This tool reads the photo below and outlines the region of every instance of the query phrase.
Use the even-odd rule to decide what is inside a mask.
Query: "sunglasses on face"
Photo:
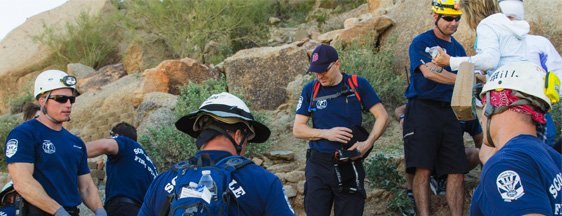
[[[441,16],[442,18],[443,19],[449,22],[452,22],[454,20],[458,22],[460,21],[461,17],[460,15],[456,17],[448,16]]]
[[[73,104],[75,101],[75,96],[58,95],[51,95],[46,99],[52,99],[58,102],[59,103],[66,103],[69,99],[71,104]]]

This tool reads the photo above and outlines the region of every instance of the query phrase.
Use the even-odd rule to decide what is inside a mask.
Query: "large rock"
[[[169,50],[168,46],[164,40],[160,38],[156,35],[150,34],[143,34],[140,36],[144,39],[142,41],[134,41],[127,47],[123,56],[123,62],[125,70],[128,74],[145,71],[144,70],[159,64],[162,61],[166,59],[172,59],[172,54]]]
[[[167,60],[162,62],[155,68],[145,70],[142,74],[142,80],[139,86],[135,88],[134,97],[134,103],[135,107],[139,106],[145,94],[152,92],[163,92],[178,95],[180,94],[180,87],[184,85],[188,85],[190,81],[200,85],[204,81],[212,78],[215,79],[220,79],[220,72],[205,65],[193,59],[187,58],[179,60]]]
[[[64,123],[64,127],[68,129],[80,129],[81,133],[81,138],[86,142],[98,139],[109,137],[109,132],[117,123],[126,122],[131,124],[135,124],[135,108],[133,105],[133,95],[135,87],[140,83],[139,77],[133,74],[124,77],[92,91],[83,94],[79,96],[73,105],[71,117],[72,121]]]
[[[77,80],[80,80],[87,77],[96,72],[96,70],[88,66],[78,63],[72,63],[67,65],[67,70],[66,72],[70,75],[71,75],[75,76]]]
[[[293,44],[276,47],[267,47],[242,50],[238,52],[224,61],[225,72],[229,86],[229,90],[233,90],[239,88],[244,88],[245,98],[250,101],[253,109],[257,109],[274,110],[287,99],[287,94],[285,90],[288,83],[293,80],[297,75],[305,73],[308,67],[308,58],[306,50]]]
[[[79,92],[82,94],[98,89],[105,85],[117,80],[127,75],[123,67],[123,63],[118,63],[120,64],[115,64],[102,67],[94,73],[89,74],[85,77],[78,80],[76,86]]]
[[[175,105],[177,102],[177,96],[168,93],[158,92],[153,92],[145,95],[143,101],[139,106],[136,111],[136,120],[134,125],[137,126],[143,121],[144,121],[146,116],[151,112],[157,109],[161,108],[165,108],[172,111],[175,109]]]
[[[380,34],[384,32],[386,29],[392,25],[392,21],[389,17],[383,16],[378,16],[380,17],[366,19],[353,26],[348,29],[343,30],[340,34],[337,35],[332,43],[340,42],[344,47],[356,41],[360,41],[367,37],[373,38],[376,40]]]
[[[170,126],[174,124],[174,123],[177,119],[174,112],[168,108],[162,107],[151,112],[142,120],[137,129],[138,134],[149,134],[149,132],[148,128],[156,129],[158,130],[162,128],[164,126]]]
[[[54,54],[47,46],[34,42],[31,37],[42,34],[45,30],[45,26],[60,29],[64,31],[63,27],[67,22],[71,22],[77,19],[81,12],[85,11],[91,14],[108,13],[112,13],[113,9],[110,0],[82,0],[78,1],[68,1],[64,4],[58,7],[31,17],[26,20],[26,22],[10,32],[6,36],[0,43],[0,80],[0,84],[5,89],[10,89],[13,91],[18,91],[30,88],[29,85],[18,85],[22,83],[19,79],[24,76],[32,73],[36,75],[33,68],[37,66],[44,65],[49,58]],[[5,114],[8,110],[6,100],[0,100],[0,114]],[[11,95],[15,92],[4,91],[0,91],[0,98],[4,98],[9,95]]]

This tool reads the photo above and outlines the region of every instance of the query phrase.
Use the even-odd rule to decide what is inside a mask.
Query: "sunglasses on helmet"
[[[448,22],[452,22],[454,20],[458,22],[460,21],[461,17],[460,15],[456,17],[448,16],[442,16],[440,17]]]
[[[58,102],[59,103],[66,103],[69,99],[71,104],[73,104],[75,101],[75,96],[58,95],[51,95],[46,99],[52,99]]]

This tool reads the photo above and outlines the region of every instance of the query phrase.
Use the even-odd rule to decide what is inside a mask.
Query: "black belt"
[[[116,203],[120,202],[121,203],[125,203],[134,205],[140,208],[142,205],[143,204],[139,202],[130,198],[123,196],[119,196],[117,197],[113,197],[109,200],[105,206],[109,206],[110,204],[114,202]]]
[[[26,201],[25,202],[24,209],[25,215],[42,215],[49,216],[52,214],[49,214],[35,206]],[[78,216],[80,212],[80,210],[77,206],[71,207],[64,207],[63,205],[63,207],[70,215],[74,216]]]
[[[332,162],[332,163],[335,162],[335,156],[334,154],[324,153],[318,151],[313,149],[310,149],[307,151],[308,157],[321,160]]]

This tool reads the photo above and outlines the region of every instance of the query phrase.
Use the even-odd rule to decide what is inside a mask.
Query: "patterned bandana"
[[[500,91],[490,91],[490,102],[492,106],[497,107],[503,107],[510,106],[514,102],[521,99],[511,94],[513,90],[507,89]],[[533,118],[532,119],[544,125],[546,122],[544,114],[535,111],[528,105],[519,105],[517,106],[513,106],[509,108],[509,110],[529,115]],[[482,99],[483,102],[486,101],[486,95],[484,95]]]

